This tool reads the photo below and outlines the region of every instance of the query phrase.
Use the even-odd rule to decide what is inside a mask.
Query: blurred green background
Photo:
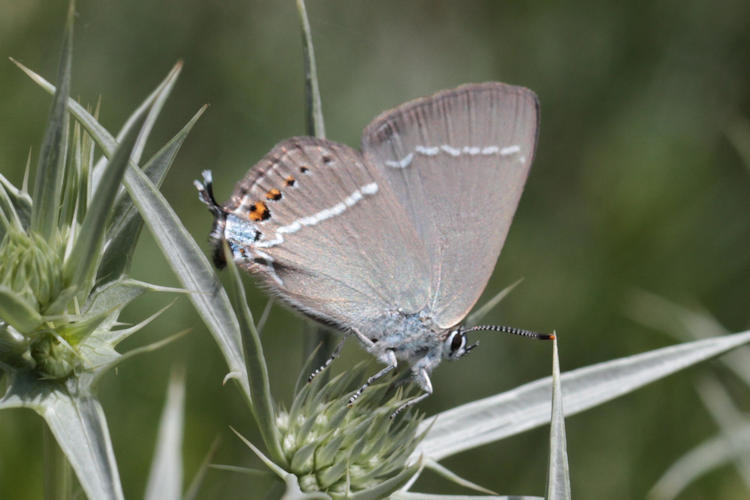
[[[362,128],[379,112],[412,98],[467,82],[499,80],[535,89],[542,103],[541,139],[527,187],[486,297],[522,276],[525,280],[486,321],[560,333],[561,367],[566,370],[667,345],[675,341],[634,321],[627,307],[634,290],[649,290],[684,305],[707,310],[732,332],[749,328],[750,319],[750,170],[728,137],[750,117],[750,3],[742,0],[709,1],[559,2],[310,0],[308,5],[316,46],[324,111],[329,138],[357,146]],[[101,123],[114,131],[180,58],[185,68],[153,135],[151,152],[175,133],[204,102],[211,105],[186,142],[162,190],[193,235],[206,249],[211,220],[190,182],[206,167],[214,170],[218,198],[224,199],[247,170],[280,139],[304,133],[303,79],[300,36],[294,1],[176,0],[78,0],[72,95],[89,104],[102,97]],[[226,368],[212,340],[183,297],[150,327],[129,340],[125,350],[191,327],[189,335],[158,352],[132,359],[106,378],[99,391],[108,417],[126,497],[142,497],[170,368],[184,365],[188,375],[187,412],[184,450],[186,478],[191,478],[214,438],[222,437],[214,462],[261,467],[228,428],[231,424],[257,443],[261,441],[235,387],[221,387]],[[718,431],[693,390],[697,376],[711,369],[737,390],[737,383],[714,363],[688,371],[566,421],[573,492],[577,498],[640,499],[675,458]],[[6,60],[10,55],[50,79],[54,78],[67,1],[0,0],[0,171],[19,185],[30,147],[35,161],[51,99]],[[549,345],[489,334],[469,359],[441,366],[432,377],[437,392],[420,407],[429,414],[548,375],[551,365]],[[470,479],[503,494],[543,494],[547,462],[547,427],[447,459],[445,464]],[[0,498],[41,498],[42,421],[29,411],[0,412]],[[264,337],[275,395],[288,403],[303,356],[302,320],[275,307]],[[210,470],[200,498],[261,498],[267,484],[256,478]],[[738,475],[728,465],[691,486],[680,498],[736,499],[749,497]],[[148,231],[143,233],[131,275],[160,284],[177,284]],[[126,309],[125,320],[136,322],[173,298],[151,295]],[[449,493],[462,491],[427,472],[416,490]],[[333,370],[341,370],[366,357],[352,342]],[[258,316],[266,297],[251,286],[249,300]],[[748,409],[748,394],[735,390],[739,406]]]

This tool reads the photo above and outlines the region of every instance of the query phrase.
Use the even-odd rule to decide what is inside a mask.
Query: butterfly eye
[[[451,345],[451,352],[454,353],[460,349],[465,343],[465,336],[460,331],[455,331],[452,336]]]

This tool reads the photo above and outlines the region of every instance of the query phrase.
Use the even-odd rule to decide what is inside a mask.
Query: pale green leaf
[[[420,454],[436,460],[549,423],[550,416],[551,378],[547,377],[500,394],[460,406],[428,419],[420,425],[421,430],[434,423],[424,440],[411,457],[415,460]],[[633,391],[649,383],[750,342],[750,331],[681,344],[588,366],[562,374],[562,385],[565,389],[563,401],[566,416],[573,415]]]
[[[262,347],[245,294],[244,287],[230,251],[225,242],[224,247],[228,271],[230,275],[229,290],[233,298],[242,337],[251,397],[249,401],[255,419],[267,448],[274,459],[278,461],[282,460],[284,456],[276,423],[275,410],[271,393],[268,372]]]
[[[173,372],[170,379],[165,406],[161,418],[157,438],[157,444],[152,462],[145,494],[145,500],[179,500],[182,496],[182,448],[184,420],[185,378],[184,369]]]
[[[18,190],[4,177],[0,173],[0,213],[4,216],[8,223],[12,224],[18,231],[25,231],[29,221],[31,206],[31,201],[29,197]],[[5,232],[3,227],[0,237],[1,239]]]
[[[132,126],[133,122],[139,119],[146,111],[151,109],[155,106],[158,108],[154,111],[158,115],[167,97],[165,95],[157,105],[157,101],[165,91],[169,94],[181,71],[182,67],[182,62],[178,61],[171,69],[166,76],[152,92],[133,112],[125,122],[115,138],[112,138],[112,145],[121,142],[126,131]],[[93,170],[93,187],[97,186],[103,169],[109,155],[105,153],[105,156],[99,159]],[[143,137],[143,139],[138,138],[142,148],[150,130],[150,126],[148,130]],[[138,151],[137,158],[130,158],[134,164],[137,164],[141,153]],[[102,127],[102,131],[109,135],[109,132]],[[105,152],[112,150],[103,148]],[[155,117],[149,120],[153,123]]]
[[[648,498],[654,500],[671,500],[677,497],[686,487],[699,478],[716,469],[727,465],[738,458],[750,455],[750,424],[745,424],[732,430],[729,434],[723,433],[706,440],[683,455],[671,465],[668,469],[659,479],[649,493]]]
[[[212,443],[198,470],[192,480],[190,485],[184,495],[182,500],[195,500],[206,473],[215,454],[220,441],[217,437]],[[267,471],[261,471],[267,474]]]
[[[546,495],[546,500],[571,500],[570,478],[567,451],[563,403],[563,396],[560,379],[559,360],[556,338],[553,343],[553,362],[552,385],[551,420],[549,464],[548,471]]]
[[[517,281],[506,287],[499,292],[488,301],[478,308],[468,316],[465,322],[465,326],[475,326],[490,312],[515,288],[524,280],[522,278],[517,280]]]
[[[628,314],[634,320],[644,325],[666,334],[673,338],[681,341],[705,338],[730,333],[713,316],[704,311],[691,309],[676,303],[656,294],[643,291],[636,291],[631,295],[627,305]],[[721,358],[721,362],[736,374],[750,388],[750,347],[745,346],[737,349]]]
[[[70,89],[74,14],[74,2],[70,2],[58,70],[59,87],[55,95],[40,153],[35,179],[31,223],[31,229],[49,241],[53,238],[56,229],[65,168],[65,158],[67,146],[68,116],[66,105]]]
[[[320,138],[325,138],[325,131],[317,72],[312,36],[308,17],[304,0],[297,0],[297,6],[302,32],[305,79],[306,119],[306,131],[308,135],[314,136]]]
[[[245,445],[249,447],[258,458],[278,477],[283,480],[286,480],[288,476],[294,476],[294,475],[285,470],[274,462],[264,454],[246,438],[236,430],[234,428],[230,427],[233,433],[239,437]]]
[[[123,354],[116,353],[110,344],[99,340],[99,336],[92,338],[90,342],[83,346],[89,350],[87,352],[96,354],[103,358],[105,358],[99,354],[108,350],[117,354],[92,367],[94,384],[102,378],[103,374],[127,360],[139,355],[157,350],[169,344],[187,334],[190,329],[186,329],[163,339],[137,348],[132,349]],[[88,357],[93,359],[93,355],[89,354]]]
[[[102,312],[109,311],[123,307],[147,291],[161,291],[162,288],[149,283],[127,278],[123,278],[107,284],[94,290],[90,295],[83,311],[85,315],[96,315]],[[166,291],[178,291],[178,289],[166,289]]]
[[[703,403],[726,438],[729,447],[734,448],[738,443],[733,439],[734,429],[742,428],[748,417],[735,405],[729,393],[715,378],[706,376],[699,381],[696,387]],[[746,489],[750,492],[750,454],[735,452],[735,468],[745,484]]]
[[[96,270],[101,258],[101,249],[103,245],[107,219],[110,214],[114,204],[116,194],[128,166],[128,161],[140,127],[142,119],[135,121],[111,157],[98,185],[93,199],[89,205],[74,247],[64,265],[64,274],[67,284],[78,287],[79,291],[87,295],[92,285]]]
[[[97,282],[106,282],[119,277],[128,269],[143,225],[143,220],[126,191],[121,191],[117,196],[113,218],[114,222],[112,226],[108,231],[104,253],[97,277]],[[207,106],[203,106],[181,130],[145,164],[143,171],[157,187],[161,185],[178,152],[191,129],[205,110]]]
[[[36,375],[30,372],[15,372],[12,376],[7,392],[0,402],[0,408],[30,408],[43,417],[76,473],[77,477],[87,496],[92,499],[111,500],[123,499],[123,495],[110,437],[104,413],[98,401],[92,397],[86,383],[78,379],[69,379],[67,383],[39,380]]]
[[[222,352],[231,372],[237,379],[245,395],[249,398],[250,392],[244,360],[238,320],[231,306],[227,295],[220,283],[210,263],[165,199],[140,169],[131,167],[126,174],[125,178],[128,189],[168,262],[185,289],[191,292],[189,298],[209,329]]]
[[[448,480],[463,487],[491,495],[497,495],[496,493],[490,490],[468,480],[460,476],[433,460],[425,460],[425,468],[433,471]]]
[[[745,164],[746,168],[750,171],[750,124],[746,118],[739,118],[727,129],[727,136],[737,150]]]
[[[0,285],[0,320],[4,321],[20,332],[27,334],[42,324],[42,318],[36,309],[35,304],[31,304],[17,293],[5,286]]]

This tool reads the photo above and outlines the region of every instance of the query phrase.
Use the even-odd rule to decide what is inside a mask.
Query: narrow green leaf
[[[112,139],[114,143],[119,143],[123,138],[125,133],[132,125],[134,121],[138,119],[148,110],[152,110],[149,115],[155,112],[158,115],[166,98],[170,92],[180,73],[182,68],[182,62],[178,61],[171,69],[167,75],[154,90],[134,111],[125,122],[115,138]],[[105,156],[99,159],[93,170],[93,187],[97,186],[108,155],[106,153]],[[137,164],[140,159],[140,153],[131,159],[133,163]],[[144,142],[149,134],[150,129],[143,135],[143,139],[139,139],[139,142]],[[160,96],[166,91],[167,95],[157,103]],[[155,121],[156,115],[152,119],[147,119],[147,123]],[[103,148],[105,152],[109,150]],[[152,109],[156,106],[156,110]],[[108,131],[105,132],[109,135]]]
[[[196,499],[204,478],[219,445],[220,439],[216,438],[212,443],[198,470],[192,480],[183,497],[183,500],[194,500]],[[267,471],[261,471],[267,474]]]
[[[209,468],[214,470],[218,470],[242,474],[249,476],[271,476],[272,474],[270,471],[266,470],[223,464],[210,464]]]
[[[420,431],[434,423],[430,431],[411,457],[415,458],[421,454],[436,460],[531,429],[549,422],[550,416],[551,377],[546,377],[497,395],[454,408],[428,419],[420,425]],[[566,416],[570,416],[616,398],[676,372],[750,342],[750,330],[741,333],[680,344],[589,366],[562,374],[562,384],[565,388],[563,403]],[[472,422],[472,426],[466,426],[464,422]]]
[[[84,315],[96,315],[102,312],[113,310],[119,306],[123,307],[142,294],[146,291],[151,289],[151,284],[131,279],[121,279],[98,288],[91,293],[83,309]]]
[[[104,413],[98,401],[90,395],[90,391],[83,381],[76,379],[69,379],[67,388],[63,383],[40,380],[30,372],[16,372],[11,378],[11,382],[5,395],[0,401],[0,408],[30,408],[43,417],[77,475],[78,480],[88,497],[92,499],[111,500],[124,499],[111,441]]]
[[[626,308],[629,316],[635,321],[661,332],[679,341],[685,341],[706,338],[713,336],[725,335],[729,333],[713,316],[702,310],[695,311],[656,294],[639,290],[630,295]],[[736,374],[750,388],[750,347],[745,346],[737,349],[721,358],[721,362]]]
[[[425,468],[430,469],[446,479],[454,483],[469,489],[471,489],[491,495],[497,495],[497,493],[485,488],[462,477],[433,460],[425,459]]]
[[[197,244],[184,227],[171,207],[160,193],[140,169],[130,167],[125,178],[127,187],[168,262],[185,289],[190,291],[189,298],[209,329],[222,352],[231,372],[237,374],[238,381],[246,397],[250,398],[250,391],[244,359],[238,320],[231,306],[226,292],[221,285],[211,265]]]
[[[88,132],[82,133],[81,148],[81,161],[79,165],[78,177],[79,183],[77,191],[78,195],[78,202],[76,222],[80,225],[84,218],[90,201],[93,196],[92,189],[91,180],[94,161],[95,142]],[[96,108],[95,115],[98,115],[99,103]]]
[[[546,495],[546,500],[571,500],[571,491],[566,441],[562,391],[560,381],[559,359],[556,338],[553,342],[553,358],[551,420],[549,464],[548,471]]]
[[[269,377],[261,342],[248,305],[243,285],[232,255],[225,242],[224,247],[228,271],[230,275],[229,290],[233,297],[243,343],[246,367],[250,390],[250,406],[264,441],[272,457],[278,461],[282,461],[284,457],[276,424],[276,418],[273,400],[271,395]]]
[[[734,146],[742,158],[747,169],[750,171],[750,122],[745,118],[738,118],[731,124],[726,133],[730,141]]]
[[[36,309],[35,304],[30,304],[14,291],[4,286],[0,285],[0,319],[12,326],[21,333],[29,333],[42,324],[42,318]]]
[[[5,214],[3,210],[0,210],[0,238],[4,238],[5,234],[13,228],[12,223],[8,219]]]
[[[343,434],[339,434],[328,440],[326,444],[318,449],[315,454],[315,458],[316,466],[319,468],[325,467],[333,463],[338,451],[346,436]],[[378,436],[377,432],[371,432],[366,435]],[[311,415],[310,420],[314,420],[316,418]],[[306,431],[301,434],[305,436],[308,432]],[[344,463],[346,462],[340,461],[338,463]],[[334,479],[331,483],[335,482]]]
[[[718,468],[728,465],[731,461],[750,454],[750,424],[745,424],[737,428],[733,429],[729,435],[723,433],[706,440],[690,450],[675,461],[659,479],[648,494],[648,498],[654,500],[671,500],[677,497],[689,485],[701,477]],[[728,439],[731,440],[732,446],[728,446]]]
[[[322,112],[322,108],[313,43],[309,21],[304,0],[297,0],[297,7],[302,31],[303,53],[305,77],[306,121],[306,130],[307,134],[320,138],[325,138],[325,129]]]
[[[318,445],[318,441],[304,445],[295,452],[290,462],[290,466],[291,470],[298,474],[302,473],[306,473],[310,471],[312,466],[312,461],[310,460]]]
[[[274,298],[270,297],[267,301],[263,311],[259,320],[256,325],[256,328],[258,332],[259,336],[262,336],[264,328],[269,317],[274,304]]]
[[[184,370],[177,370],[172,373],[169,384],[165,406],[161,417],[157,439],[157,443],[144,496],[145,500],[178,500],[182,498],[182,446],[184,422],[185,378]]]
[[[106,499],[123,499],[119,475],[105,416],[100,404],[97,400],[91,397],[72,397],[66,394],[65,396],[54,398],[50,405],[46,405],[42,415],[45,419],[76,472],[79,481],[89,498]]]
[[[40,153],[36,174],[33,196],[34,203],[32,208],[31,229],[40,234],[49,241],[53,238],[57,224],[57,220],[65,167],[65,155],[67,144],[68,115],[66,105],[70,88],[75,1],[70,1],[58,72],[59,87],[55,95]]]
[[[177,340],[187,334],[191,330],[185,329],[161,340],[133,349],[123,354],[119,354],[110,347],[112,346],[98,336],[91,339],[88,343],[84,344],[85,351],[82,350],[90,364],[94,365],[93,368],[94,373],[92,383],[97,383],[106,372],[128,360],[139,355],[155,351]],[[98,356],[102,359],[93,359],[101,352],[107,351],[109,348],[116,356]]]
[[[118,142],[86,109],[73,99],[69,98],[67,103],[69,112],[75,116],[89,132],[96,142],[105,153],[107,157],[111,156]],[[141,117],[151,105],[163,87],[171,78],[175,78],[182,64],[178,63],[170,72],[165,79],[156,90],[152,92],[128,119],[121,133],[128,129],[130,124]],[[38,74],[13,58],[8,58],[44,90],[53,95],[56,90],[55,86]],[[106,161],[102,159],[95,170],[101,171]],[[96,171],[93,178],[98,179]]]
[[[66,341],[75,346],[81,343],[95,331],[111,313],[107,311],[81,320],[58,326],[57,331]]]
[[[68,307],[79,290],[77,286],[68,286],[60,292],[51,304],[50,304],[42,311],[46,317],[53,317],[63,313]]]
[[[465,326],[475,326],[490,312],[514,289],[524,280],[522,278],[503,289],[493,297],[469,315],[465,322]]]
[[[80,170],[81,156],[81,128],[79,123],[75,122],[73,128],[73,133],[70,142],[72,149],[67,156],[67,165],[64,170],[64,174],[59,211],[58,224],[60,227],[71,226],[76,210],[78,203],[78,189],[79,185],[78,178],[78,171]]]
[[[32,202],[28,194],[18,189],[9,182],[5,177],[0,174],[0,209],[13,224],[20,229],[25,231],[29,224],[30,220]]]
[[[311,30],[306,8],[305,0],[297,0],[297,8],[302,34],[303,53],[305,80],[305,103],[306,135],[322,138],[326,136],[314,49]],[[336,342],[334,334],[327,329],[311,322],[306,322],[304,328],[311,331],[305,331],[304,357],[307,357],[310,353],[315,352],[315,365],[320,366],[328,359]],[[326,380],[329,375],[327,371],[318,375]]]
[[[233,433],[241,439],[245,445],[249,447],[258,458],[275,474],[282,480],[286,480],[287,476],[293,475],[288,472],[278,465],[264,454],[255,446],[234,428],[230,427]]]
[[[698,392],[704,405],[725,436],[729,447],[733,448],[739,445],[733,438],[734,431],[742,426],[747,419],[746,415],[737,408],[728,392],[716,378],[706,376],[702,378],[696,386]],[[739,452],[734,454],[735,458],[734,464],[735,468],[745,484],[745,488],[750,492],[750,455]]]
[[[316,467],[316,475],[319,483],[323,489],[327,489],[335,483],[344,478],[348,467],[348,463],[342,460],[334,463],[328,467],[321,470],[320,467]]]
[[[126,134],[123,140],[114,152],[98,185],[83,222],[73,250],[64,264],[64,275],[67,284],[71,284],[78,287],[81,293],[87,294],[91,287],[101,256],[101,249],[104,239],[107,218],[110,214],[115,200],[115,196],[128,166],[128,161],[143,119],[135,121]]]
[[[0,326],[0,369],[4,368],[4,363],[19,364],[23,354],[28,348],[30,343],[30,339],[10,328],[6,323]],[[2,379],[0,376],[0,383]],[[1,369],[0,373],[3,373]]]
[[[143,219],[133,205],[129,195],[124,191],[119,193],[116,200],[113,218],[114,222],[107,234],[106,245],[97,276],[97,282],[102,283],[119,278],[129,267],[143,224]],[[207,106],[203,106],[183,128],[158,152],[145,164],[143,171],[157,187],[161,185],[178,152],[191,129],[205,110]]]

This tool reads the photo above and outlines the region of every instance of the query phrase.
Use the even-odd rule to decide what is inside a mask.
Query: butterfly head
[[[212,174],[210,170],[205,170],[202,172],[203,182],[195,180],[194,184],[199,193],[199,199],[208,206],[209,210],[215,217],[214,224],[211,232],[209,238],[214,248],[213,259],[214,265],[219,269],[225,268],[226,262],[222,243],[224,238],[227,214],[223,208],[216,202],[213,192],[213,185]]]
[[[458,359],[466,355],[473,349],[478,346],[478,342],[468,345],[467,344],[466,331],[460,326],[448,332],[448,334],[443,342],[443,358],[453,360]]]

